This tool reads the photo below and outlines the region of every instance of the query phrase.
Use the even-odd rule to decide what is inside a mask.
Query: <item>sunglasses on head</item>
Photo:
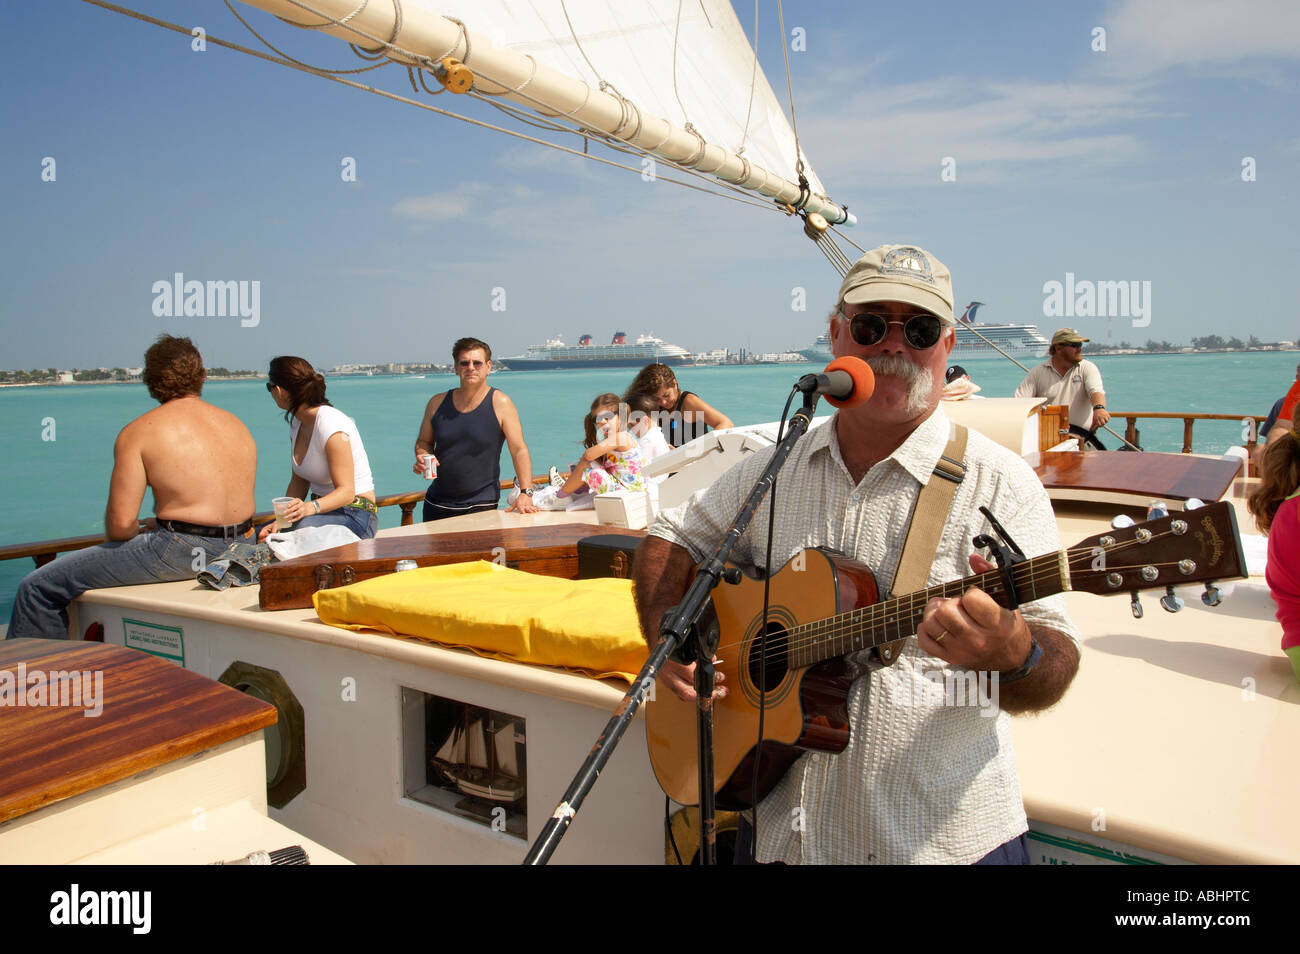
[[[849,323],[851,336],[859,345],[868,346],[877,344],[886,337],[890,324],[902,324],[904,337],[911,348],[924,350],[936,345],[942,334],[943,322],[937,317],[929,313],[914,315],[902,321],[888,319],[875,313],[862,313],[850,317],[840,313]]]
[[[486,361],[481,360],[476,360],[462,359],[458,361],[458,366],[462,368],[474,367],[476,369],[483,367]]]

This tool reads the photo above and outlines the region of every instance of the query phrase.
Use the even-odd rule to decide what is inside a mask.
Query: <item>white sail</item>
[[[801,157],[811,196],[801,197],[794,135],[728,0],[534,0],[401,0],[400,5],[349,0],[243,0],[296,24],[309,25],[366,49],[386,49],[383,44],[435,62],[453,55],[474,71],[474,90],[506,99],[542,115],[565,118],[755,192],[791,203],[805,197],[806,207],[835,222],[853,219],[828,199],[806,156]],[[390,48],[387,55],[404,63],[413,59]]]

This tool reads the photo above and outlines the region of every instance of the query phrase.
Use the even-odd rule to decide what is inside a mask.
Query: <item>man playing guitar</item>
[[[1078,668],[1078,631],[1064,613],[1064,596],[1047,597],[1008,611],[980,589],[970,588],[957,598],[930,600],[913,639],[868,676],[865,664],[848,693],[849,742],[843,753],[809,752],[799,758],[758,807],[757,860],[793,863],[1027,863],[1026,823],[1011,745],[1008,714],[1043,710],[1061,698]],[[810,432],[796,445],[779,482],[771,568],[773,574],[808,547],[828,547],[872,568],[884,594],[895,576],[916,502],[949,442],[950,426],[939,405],[955,332],[949,271],[929,253],[913,246],[881,246],[862,257],[843,280],[829,330],[835,356],[859,356],[872,366],[877,384],[870,400]],[[1046,492],[1029,466],[1018,456],[971,431],[964,452],[965,474],[955,491],[927,579],[911,589],[959,579],[994,566],[969,550],[973,536],[991,529],[978,507],[987,505],[1029,556],[1060,549],[1057,528]],[[636,558],[635,589],[643,632],[653,644],[662,615],[683,595],[695,564],[713,550],[771,451],[755,453],[698,497],[659,517]],[[971,669],[998,681],[992,707],[945,693],[945,676]],[[769,509],[764,504],[731,555],[740,566],[764,568]],[[687,700],[694,697],[691,669],[670,661],[660,674],[661,688]],[[743,688],[721,682],[717,696]]]

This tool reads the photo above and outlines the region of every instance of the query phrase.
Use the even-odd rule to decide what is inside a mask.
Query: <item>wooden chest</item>
[[[394,572],[398,560],[411,559],[420,567],[481,560],[492,561],[527,572],[570,579],[578,579],[577,541],[584,538],[607,535],[643,537],[645,532],[577,523],[476,531],[454,534],[409,535],[366,540],[264,567],[260,573],[259,605],[264,611],[310,607],[312,594],[318,590],[345,585]]]

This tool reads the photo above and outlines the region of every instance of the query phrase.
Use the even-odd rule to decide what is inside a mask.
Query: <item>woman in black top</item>
[[[649,364],[641,370],[625,393],[625,400],[628,395],[647,393],[655,396],[661,410],[659,424],[671,446],[678,447],[703,434],[710,428],[721,429],[733,427],[731,419],[711,406],[695,393],[681,390],[671,368],[663,364]]]

